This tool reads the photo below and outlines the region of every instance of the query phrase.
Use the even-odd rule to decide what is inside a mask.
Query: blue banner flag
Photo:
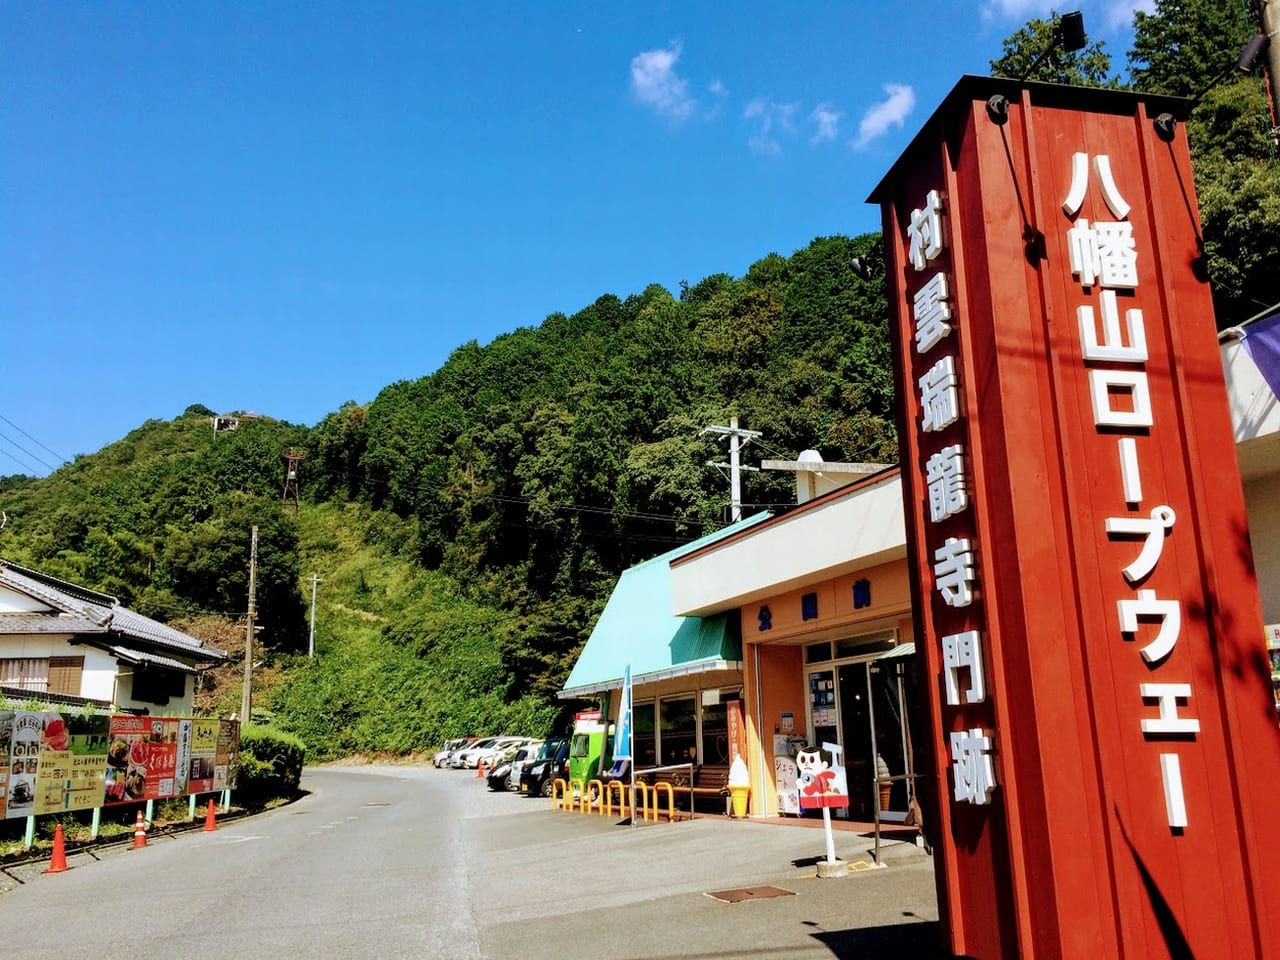
[[[615,733],[613,757],[617,759],[632,759],[632,697],[631,666],[629,662],[624,673],[623,684]]]
[[[1280,396],[1280,310],[1271,315],[1254,321],[1243,327],[1243,346],[1274,393]]]

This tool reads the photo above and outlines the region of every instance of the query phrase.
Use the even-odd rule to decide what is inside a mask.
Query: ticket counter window
[[[660,765],[667,765],[697,761],[696,701],[693,697],[683,698],[664,699],[660,703]]]

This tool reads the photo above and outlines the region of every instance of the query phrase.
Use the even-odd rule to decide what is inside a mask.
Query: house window
[[[81,695],[81,682],[84,666],[84,656],[50,657],[48,669],[48,681],[47,692],[77,697]]]
[[[182,672],[161,667],[143,667],[139,665],[134,672],[131,694],[132,700],[162,705],[168,704],[172,697],[181,697],[185,694],[186,678]]]
[[[50,660],[46,658],[9,658],[0,660],[0,686],[47,693],[48,688]]]
[[[662,700],[660,704],[660,765],[697,762],[696,701],[692,696]]]

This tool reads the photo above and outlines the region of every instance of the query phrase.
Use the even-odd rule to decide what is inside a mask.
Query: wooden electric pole
[[[254,626],[256,617],[256,563],[258,528],[255,524],[251,529],[251,549],[249,575],[249,591],[245,646],[244,669],[240,718],[242,728],[251,721],[253,647]]]

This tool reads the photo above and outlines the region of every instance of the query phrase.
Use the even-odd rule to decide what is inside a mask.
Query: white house
[[[0,697],[19,702],[29,699],[156,715],[183,716],[192,712],[198,667],[226,660],[226,654],[190,636],[121,606],[117,599],[0,559]]]

